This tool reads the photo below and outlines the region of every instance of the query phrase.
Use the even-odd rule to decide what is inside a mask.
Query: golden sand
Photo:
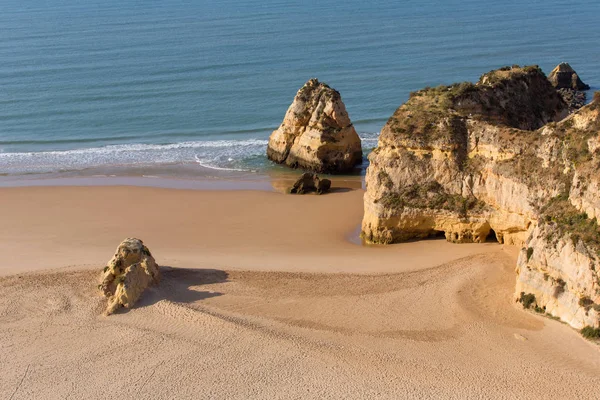
[[[515,250],[497,244],[457,245],[435,240],[387,246],[360,246],[353,240],[362,215],[362,190],[355,190],[321,196],[295,196],[264,192],[240,191],[219,192],[125,187],[0,188],[0,398],[26,399],[39,398],[238,398],[597,398],[600,385],[600,350],[564,324],[522,311],[513,302]],[[146,292],[136,307],[104,318],[105,301],[96,288],[100,270],[123,238],[133,236],[142,238],[162,267],[163,282]]]

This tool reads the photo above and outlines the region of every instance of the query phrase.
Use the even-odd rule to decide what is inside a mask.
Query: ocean
[[[251,174],[280,169],[267,160],[265,154],[269,134],[278,127],[297,90],[313,76],[339,90],[363,143],[365,155],[376,145],[378,133],[392,113],[416,89],[478,78],[482,73],[509,64],[539,64],[546,73],[563,60],[569,62],[593,91],[600,87],[600,3],[596,0],[569,1],[461,0],[431,1],[285,1],[85,0],[0,0],[0,175],[7,177],[56,177],[78,175],[154,175],[183,173],[189,177],[206,175],[206,171],[237,171]]]

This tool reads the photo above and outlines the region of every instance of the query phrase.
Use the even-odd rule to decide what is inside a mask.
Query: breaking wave
[[[187,141],[169,144],[131,144],[109,145],[100,147],[32,152],[0,152],[0,172],[12,175],[80,170],[97,167],[109,167],[154,166],[164,164],[193,164],[208,168],[219,170],[242,171],[254,172],[266,167],[268,162],[264,153],[269,140],[255,138],[255,139],[199,141]],[[366,151],[375,146],[378,134],[360,134]]]

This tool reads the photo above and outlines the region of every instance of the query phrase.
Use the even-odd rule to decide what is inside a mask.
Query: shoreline
[[[151,170],[144,173],[126,174],[121,171],[117,174],[112,174],[80,173],[69,175],[46,174],[18,175],[0,176],[0,188],[27,187],[104,186],[102,187],[121,186],[149,187],[169,189],[206,190],[248,190],[276,192],[284,193],[286,188],[290,188],[303,171],[290,169],[280,170],[261,173],[225,171],[216,171],[204,168],[194,174],[177,174],[178,171],[162,171],[164,174],[153,174]],[[364,189],[364,175],[336,175],[318,174],[331,180],[334,188],[343,189]]]

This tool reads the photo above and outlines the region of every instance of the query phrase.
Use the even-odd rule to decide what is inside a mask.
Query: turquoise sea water
[[[594,90],[600,86],[600,3],[596,0],[569,1],[461,0],[431,1],[284,1],[84,0],[0,0],[0,175],[54,174],[58,172],[108,170],[115,174],[183,166],[188,174],[203,167],[261,172],[272,167],[264,155],[268,136],[277,127],[299,87],[314,76],[339,90],[360,136],[364,139],[365,153],[375,145],[378,132],[395,109],[408,98],[409,92],[423,87],[477,79],[484,72],[510,64],[539,64],[546,73],[561,61],[568,61]]]

